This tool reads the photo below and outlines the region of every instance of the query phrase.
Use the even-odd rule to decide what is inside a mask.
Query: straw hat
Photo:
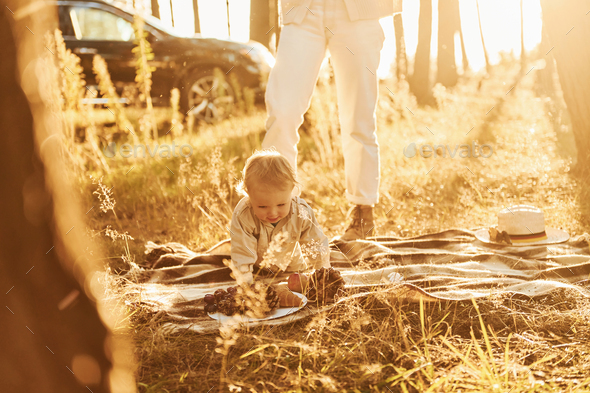
[[[533,206],[525,205],[516,205],[501,210],[498,214],[498,223],[497,227],[486,228],[475,231],[476,238],[485,243],[503,245],[526,246],[552,244],[564,242],[569,239],[569,234],[561,230],[545,226],[544,214],[543,211]]]

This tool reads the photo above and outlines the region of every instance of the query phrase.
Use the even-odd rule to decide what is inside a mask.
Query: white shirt
[[[402,0],[343,0],[346,6],[350,20],[353,21],[363,19],[378,19],[398,13],[402,11]],[[312,0],[280,0],[281,24],[296,23],[301,23],[309,9]]]
[[[329,255],[329,241],[319,226],[312,209],[303,199],[293,195],[291,199],[291,207],[287,216],[283,218],[274,226],[270,223],[261,221],[254,213],[248,196],[241,199],[233,211],[230,230],[231,238],[231,262],[244,276],[246,281],[253,282],[252,273],[254,265],[260,266],[268,250],[267,260],[263,265],[270,264],[269,269],[276,273],[278,269],[288,271],[297,271],[330,266]]]

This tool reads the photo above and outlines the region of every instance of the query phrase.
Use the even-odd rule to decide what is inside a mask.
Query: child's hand
[[[307,286],[308,286],[309,278],[304,274],[295,273],[291,275],[290,275],[288,279],[288,287],[290,290],[302,293],[306,292]]]
[[[243,283],[252,284],[254,280],[253,277],[253,273],[251,272],[237,272],[239,273],[234,273],[238,285],[242,285]]]
[[[247,273],[243,273],[242,275],[243,279],[243,283],[244,282],[251,284],[254,282],[253,275],[252,271]]]

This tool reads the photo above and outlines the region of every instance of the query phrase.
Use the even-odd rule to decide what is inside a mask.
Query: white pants
[[[266,124],[267,132],[262,144],[263,148],[274,147],[289,160],[293,167],[297,169],[297,145],[299,141],[298,129],[303,122],[303,116],[309,107],[321,64],[325,56],[326,48],[330,51],[332,64],[334,68],[345,167],[346,187],[346,197],[353,204],[371,205],[377,203],[380,171],[379,164],[379,148],[376,135],[376,121],[375,112],[378,95],[378,80],[376,74],[385,35],[377,18],[351,22],[343,0],[313,0],[302,22],[286,24],[281,31],[276,63],[270,74],[265,97],[268,116]]]

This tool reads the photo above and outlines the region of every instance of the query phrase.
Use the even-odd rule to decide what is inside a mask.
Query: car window
[[[71,19],[69,15],[69,9],[66,7],[58,7],[59,23],[59,27],[62,32],[63,37],[64,36],[74,36],[74,33],[72,27]]]
[[[80,7],[72,7],[70,10],[70,16],[72,23],[75,36],[79,40],[97,40],[120,41],[130,41],[134,39],[134,32],[132,24],[126,20],[120,17],[105,11],[99,9]]]

